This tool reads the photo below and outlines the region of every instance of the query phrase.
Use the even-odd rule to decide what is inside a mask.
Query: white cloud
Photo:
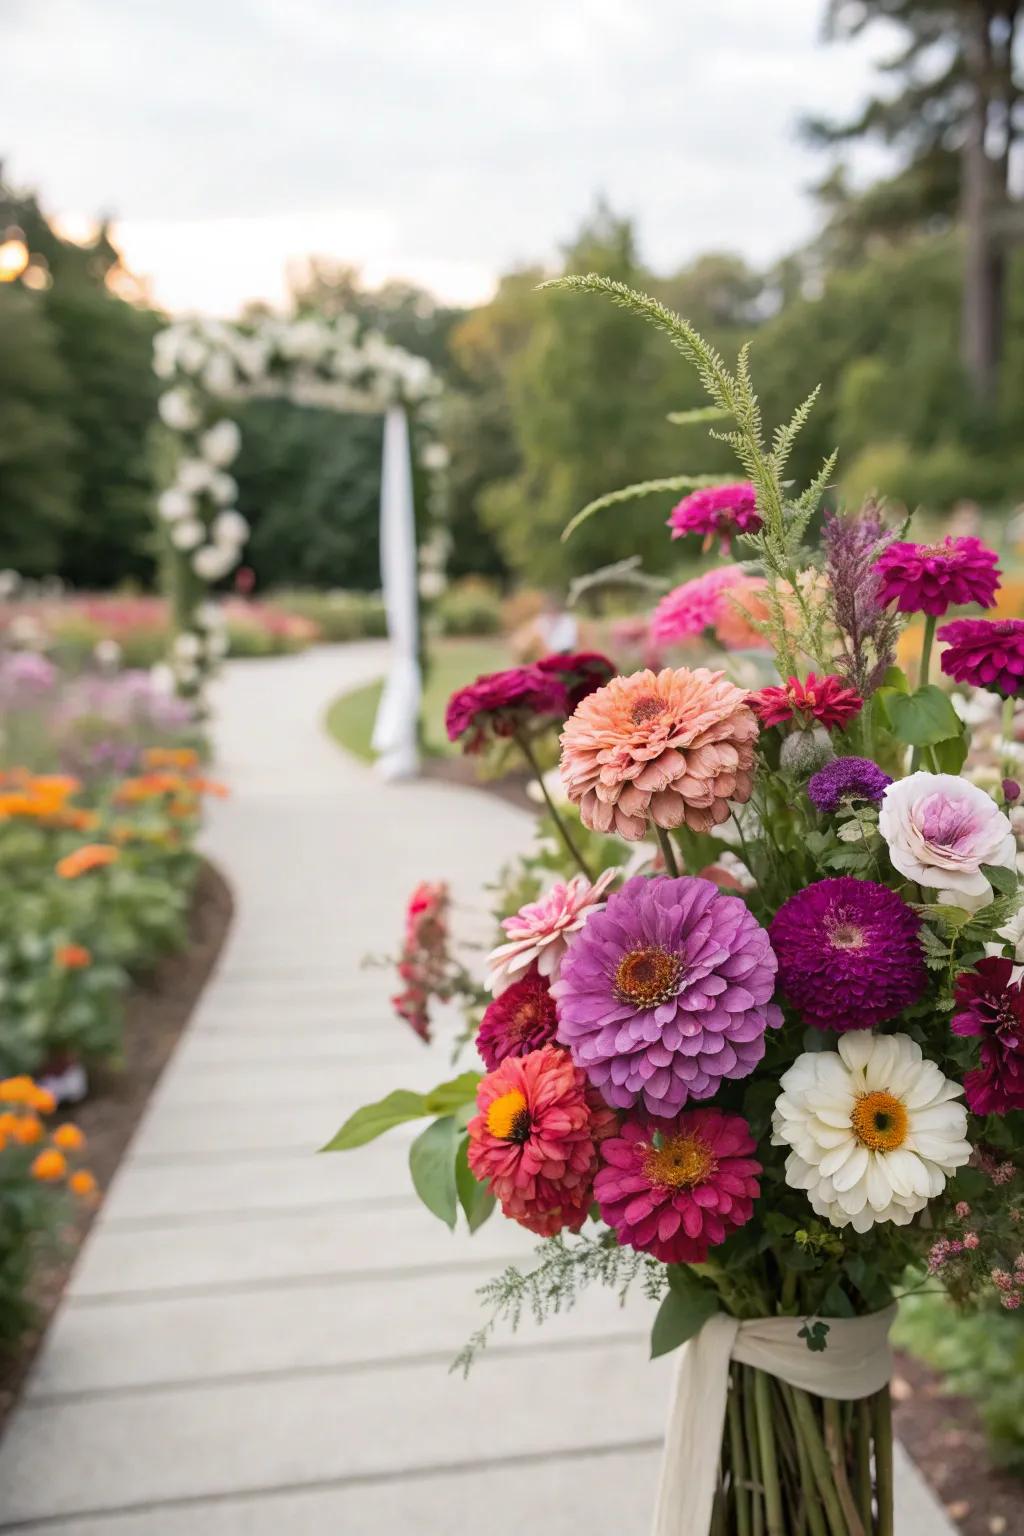
[[[670,267],[703,249],[733,247],[762,262],[808,235],[816,214],[804,190],[824,164],[796,140],[795,123],[804,110],[843,112],[863,96],[876,43],[823,48],[817,39],[822,0],[723,0],[708,6],[671,0],[521,0],[514,6],[470,0],[174,0],[39,0],[8,15],[4,65],[10,174],[38,185],[49,207],[79,214],[115,213],[128,260],[152,278],[157,297],[169,305],[227,312],[251,297],[280,297],[286,259],[313,250],[362,264],[370,277],[409,275],[452,299],[479,299],[499,271],[516,261],[549,259],[600,193],[637,218],[644,252],[656,266]]]

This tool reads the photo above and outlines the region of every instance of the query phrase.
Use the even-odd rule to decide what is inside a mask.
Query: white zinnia
[[[201,414],[192,394],[186,389],[179,387],[163,393],[158,402],[158,411],[163,422],[174,431],[191,431],[199,425]]]
[[[170,534],[171,541],[177,549],[186,552],[196,548],[203,540],[205,536],[205,530],[203,524],[196,518],[186,518],[171,525]]]
[[[164,521],[172,522],[189,517],[193,514],[195,509],[192,497],[185,491],[177,487],[171,487],[161,493],[158,499],[157,506],[158,514]]]
[[[206,461],[219,469],[223,469],[233,462],[239,451],[241,444],[241,431],[232,419],[222,419],[216,423],[203,433],[199,441],[200,451]]]
[[[952,775],[917,772],[886,787],[879,815],[879,830],[886,843],[894,867],[908,879],[939,893],[940,900],[973,912],[992,900],[992,889],[981,868],[984,864],[1015,868],[1016,844],[1009,821],[987,792],[963,779]]]
[[[792,1147],[786,1162],[786,1181],[791,1187],[805,1190],[815,1213],[835,1226],[865,1232],[878,1222],[906,1224],[943,1190],[948,1176],[968,1161],[971,1150],[966,1138],[967,1112],[956,1100],[964,1089],[946,1078],[910,1036],[882,1035],[856,1030],[841,1036],[837,1051],[803,1053],[783,1076],[773,1118],[773,1144]]]

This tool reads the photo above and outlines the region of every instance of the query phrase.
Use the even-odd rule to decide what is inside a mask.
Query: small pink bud
[[[1000,1299],[1002,1307],[1012,1311],[1019,1309],[1021,1305],[1021,1298],[1018,1293],[1001,1295]]]
[[[1005,802],[1010,805],[1019,798],[1021,794],[1021,786],[1017,781],[1008,778],[1002,780],[1002,790]]]
[[[967,1232],[964,1237],[963,1242],[963,1248],[972,1251],[978,1249],[979,1245],[979,1235],[975,1232]]]
[[[968,1202],[964,1201],[959,1201],[955,1208],[955,1214],[959,1220],[964,1220],[970,1217],[971,1213],[971,1208]]]

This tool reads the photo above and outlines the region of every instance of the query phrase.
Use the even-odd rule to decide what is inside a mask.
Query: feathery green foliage
[[[680,475],[654,479],[634,484],[603,495],[591,501],[575,514],[563,531],[561,537],[563,542],[567,541],[581,524],[595,513],[612,505],[653,495],[693,490],[723,483],[723,476],[702,476]]]

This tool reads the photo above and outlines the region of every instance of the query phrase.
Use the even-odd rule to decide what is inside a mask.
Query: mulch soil
[[[137,1124],[216,961],[231,922],[233,903],[228,884],[212,865],[204,862],[200,867],[191,912],[187,948],[166,958],[132,987],[125,1006],[125,1056],[121,1066],[91,1071],[89,1098],[56,1118],[74,1120],[87,1138],[86,1160],[102,1190],[107,1189]],[[31,1289],[39,1320],[11,1354],[0,1358],[0,1431],[15,1401],[65,1287],[76,1256],[97,1210],[78,1205],[73,1219],[63,1231],[58,1251],[41,1261]]]

